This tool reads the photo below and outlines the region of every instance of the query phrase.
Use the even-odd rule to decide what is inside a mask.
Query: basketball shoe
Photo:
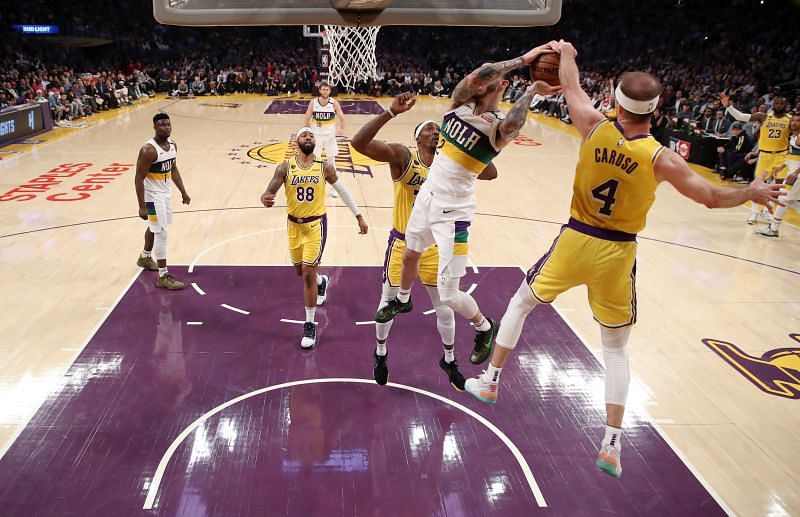
[[[318,285],[317,306],[323,305],[325,303],[327,296],[327,290],[329,281],[329,277],[326,275],[321,275],[322,279],[322,283]]]
[[[449,363],[445,361],[445,356],[443,355],[439,362],[439,367],[447,373],[450,383],[457,391],[462,392],[465,390],[465,379],[459,370],[457,362],[454,360]]]
[[[596,460],[596,467],[600,470],[616,478],[620,478],[622,469],[620,458],[621,453],[619,449],[612,445],[608,444],[601,447]]]
[[[386,323],[392,320],[397,314],[410,312],[413,308],[413,304],[411,298],[405,303],[399,301],[396,296],[384,306],[377,311],[374,318],[377,323]]]
[[[304,328],[303,337],[301,341],[301,347],[304,349],[308,349],[312,348],[315,344],[315,340],[316,328],[314,322],[304,322]]]
[[[493,383],[484,381],[485,372],[476,378],[471,378],[466,380],[464,386],[465,390],[481,401],[488,404],[495,404],[497,400],[498,387],[497,383]]]
[[[381,356],[374,351],[373,351],[375,362],[373,369],[373,375],[375,380],[378,385],[385,385],[388,380],[388,369],[387,362],[388,354]]]
[[[766,208],[763,209],[755,213],[751,213],[747,220],[747,224],[751,225],[756,224],[759,217],[769,223],[773,222],[772,221],[772,216]]]
[[[179,290],[185,288],[186,284],[182,282],[177,280],[176,280],[171,274],[167,273],[159,276],[156,282],[156,287],[163,288],[171,290]]]
[[[477,365],[483,363],[490,355],[492,350],[492,346],[497,334],[499,328],[496,322],[490,318],[486,318],[490,324],[490,328],[485,331],[477,331],[474,342],[474,347],[470,357],[470,362]]]
[[[137,266],[142,268],[146,270],[158,270],[158,266],[156,261],[151,257],[144,257],[140,256],[137,261]]]
[[[775,238],[779,237],[779,233],[778,230],[774,230],[769,226],[766,227],[757,229],[755,232],[757,234],[768,237],[775,237]]]

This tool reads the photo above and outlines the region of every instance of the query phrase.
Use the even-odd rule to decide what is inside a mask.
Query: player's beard
[[[303,154],[308,155],[312,154],[314,150],[314,144],[309,142],[305,142],[303,143],[298,145],[299,148]]]

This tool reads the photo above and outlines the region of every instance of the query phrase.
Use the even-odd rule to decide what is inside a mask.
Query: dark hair
[[[169,120],[169,116],[168,114],[163,112],[158,112],[153,118],[153,123],[155,124],[160,120]]]
[[[319,88],[326,87],[331,88],[330,84],[326,81],[322,81],[319,85],[318,89]]]

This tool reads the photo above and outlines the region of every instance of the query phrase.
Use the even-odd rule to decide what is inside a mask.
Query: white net
[[[348,90],[353,90],[357,82],[372,79],[377,79],[376,69],[377,65],[375,53],[377,36],[380,26],[346,26],[324,25],[325,31],[324,36],[328,41],[331,60],[329,72],[329,81],[333,84],[338,84]]]

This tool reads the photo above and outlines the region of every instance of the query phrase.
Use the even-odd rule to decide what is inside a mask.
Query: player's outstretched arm
[[[738,121],[745,122],[763,122],[766,118],[766,114],[764,113],[746,114],[736,109],[732,104],[729,97],[724,93],[720,93],[719,98],[721,103],[726,109],[726,113]]]
[[[307,109],[307,110],[304,116],[304,126],[306,127],[310,127],[313,110],[313,108],[314,100],[312,99],[309,103]]]
[[[506,115],[502,122],[498,125],[497,132],[496,144],[498,148],[504,147],[514,139],[526,122],[529,109],[534,94],[550,95],[559,92],[561,88],[552,86],[543,81],[535,81],[515,102],[511,109]]]
[[[135,187],[138,204],[138,213],[139,217],[146,220],[148,216],[144,196],[144,180],[148,173],[151,166],[157,158],[157,153],[151,144],[146,144],[140,149],[137,160],[135,179]]]
[[[276,194],[280,188],[285,182],[288,171],[288,161],[284,161],[277,166],[274,174],[265,191],[261,196],[261,202],[266,207],[274,207]]]
[[[571,121],[584,140],[594,127],[606,117],[594,108],[589,97],[582,89],[580,83],[580,76],[576,61],[577,51],[571,43],[560,41],[553,45],[553,49],[560,54],[559,78]]]
[[[356,218],[359,226],[359,234],[366,234],[368,231],[368,226],[355,203],[349,190],[345,183],[341,181],[340,182],[335,167],[325,162],[324,169],[325,181],[335,189],[341,199]]]
[[[714,185],[692,171],[683,159],[674,152],[668,149],[663,149],[657,158],[654,170],[657,181],[666,181],[673,185],[681,194],[709,208],[725,208],[737,206],[749,200],[766,206],[771,209],[771,204],[784,205],[779,199],[781,193],[781,185],[765,183],[763,173],[745,188],[740,188]]]
[[[485,94],[487,86],[494,80],[519,67],[531,64],[539,55],[552,52],[551,46],[552,42],[537,47],[516,58],[496,63],[486,63],[463,78],[454,89],[450,109],[453,109]]]
[[[378,115],[363,126],[351,140],[351,144],[356,151],[372,159],[390,164],[390,171],[393,179],[399,178],[407,166],[411,156],[410,152],[406,146],[398,143],[386,143],[375,139],[376,135],[385,124],[395,116],[409,110],[415,103],[414,95],[410,93],[402,93],[394,99],[389,109]]]

